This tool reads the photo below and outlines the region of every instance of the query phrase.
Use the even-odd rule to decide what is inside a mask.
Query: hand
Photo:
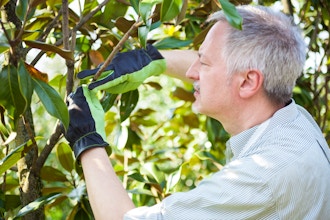
[[[165,71],[166,67],[165,60],[156,48],[149,44],[146,49],[138,49],[127,52],[117,54],[112,61],[101,75],[97,81],[91,83],[88,87],[91,90],[104,90],[110,93],[116,94],[120,93],[124,93],[136,89],[144,80],[153,75],[158,75]],[[81,79],[87,79],[93,77],[97,72],[99,68],[89,70],[85,70],[78,73],[77,77]]]
[[[74,152],[76,159],[79,159],[79,157],[85,150],[96,147],[105,147],[109,146],[107,142],[105,142],[106,137],[105,133],[104,122],[104,112],[102,107],[97,97],[96,96],[95,92],[88,90],[87,85],[83,85],[77,88],[76,92],[69,95],[67,99],[70,120],[68,129],[65,136]]]

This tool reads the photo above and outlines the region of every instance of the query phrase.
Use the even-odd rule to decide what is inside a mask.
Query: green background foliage
[[[63,130],[68,124],[68,114],[65,102],[65,96],[76,88],[79,83],[74,74],[82,70],[95,67],[106,60],[118,46],[123,51],[144,47],[148,43],[152,43],[159,49],[198,49],[210,26],[204,22],[208,15],[217,10],[223,10],[232,26],[241,29],[241,20],[232,4],[259,4],[278,8],[291,15],[304,32],[308,46],[308,61],[302,77],[298,80],[293,97],[312,114],[324,133],[328,143],[330,139],[329,110],[330,48],[329,44],[330,14],[330,4],[325,0],[287,0],[277,1],[273,0],[261,1],[238,0],[232,1],[218,0],[106,0],[102,1],[90,0],[81,1],[51,0],[0,0],[1,13],[0,40],[0,112],[1,116],[0,131],[1,137],[0,166],[0,219],[93,219],[81,168],[75,161],[70,147],[62,134]],[[107,140],[111,144],[113,152],[110,157],[116,171],[137,206],[153,205],[172,193],[192,189],[204,178],[219,170],[225,163],[225,142],[229,137],[219,122],[205,116],[194,113],[191,109],[193,98],[192,85],[164,75],[150,78],[136,90],[123,94],[101,93],[99,98],[105,111]]]

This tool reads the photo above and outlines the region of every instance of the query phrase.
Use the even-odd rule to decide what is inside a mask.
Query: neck
[[[275,104],[271,102],[267,99],[260,99],[253,102],[250,100],[248,101],[249,103],[243,101],[238,106],[237,104],[238,109],[237,114],[233,114],[231,118],[231,122],[227,124],[223,123],[224,127],[228,133],[232,135],[236,135],[265,121],[273,116],[275,112],[284,107],[284,105]]]

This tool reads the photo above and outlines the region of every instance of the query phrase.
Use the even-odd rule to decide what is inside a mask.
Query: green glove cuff
[[[137,89],[139,85],[141,85],[148,77],[160,75],[162,73],[166,70],[166,63],[165,59],[159,59],[161,60],[156,60],[151,62],[146,66],[142,69],[133,73],[127,74],[106,83],[95,88],[93,89],[96,90],[104,90],[110,93],[116,94],[119,93],[123,93],[128,92],[128,91]],[[107,72],[109,76],[109,72],[114,72],[112,70]]]

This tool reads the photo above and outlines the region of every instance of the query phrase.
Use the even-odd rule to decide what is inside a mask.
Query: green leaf
[[[158,169],[155,163],[149,162],[145,164],[144,164],[141,170],[141,173],[144,174],[145,174],[153,179],[158,183],[160,184],[164,179],[164,173]]]
[[[2,53],[10,48],[10,44],[8,43],[7,39],[3,33],[0,33],[0,53]]]
[[[28,6],[29,1],[25,0],[19,0],[17,5],[15,9],[16,14],[18,18],[22,21],[24,21],[25,17],[27,12]]]
[[[114,1],[112,0],[107,3],[104,9],[103,14],[102,12],[99,21],[103,23],[104,22],[105,22],[104,26],[109,28],[113,28],[114,26],[113,20],[117,19],[118,17],[125,16],[128,6],[124,4],[119,1]]]
[[[72,154],[72,150],[68,144],[62,142],[57,146],[56,151],[56,155],[62,167],[69,172],[71,172],[74,168],[74,162],[75,162]]]
[[[144,179],[144,178],[139,172],[135,172],[135,173],[129,175],[128,177],[140,182],[147,183],[148,181]]]
[[[17,161],[23,157],[24,155],[23,151],[27,151],[33,146],[30,141],[27,142],[17,147],[12,151],[4,158],[0,161],[0,175],[1,175],[10,168],[17,163]]]
[[[221,5],[227,20],[232,26],[240,30],[242,30],[242,24],[243,20],[242,18],[237,11],[235,6],[227,0],[219,0],[219,1]]]
[[[138,28],[138,30],[139,42],[140,42],[142,47],[144,48],[146,47],[147,39],[148,34],[150,29],[148,26],[142,26]]]
[[[34,88],[33,82],[31,77],[25,66],[23,61],[21,61],[19,62],[18,71],[18,76],[19,84],[21,88],[22,93],[27,103],[27,106],[30,106]]]
[[[92,209],[90,205],[89,200],[84,197],[83,196],[80,202],[81,209],[85,211],[86,216],[85,216],[87,220],[91,220],[95,219],[93,214]],[[79,220],[83,218],[77,218],[77,214],[74,218]]]
[[[132,150],[135,144],[136,145],[141,145],[141,139],[135,131],[133,131],[129,126],[127,129],[128,134],[127,143],[126,141],[125,149],[127,149]]]
[[[89,214],[82,208],[80,203],[78,203],[77,206],[78,206],[75,214],[73,220],[89,220],[91,219]]]
[[[152,45],[154,46],[158,49],[160,50],[165,49],[169,49],[180,48],[189,46],[192,42],[192,40],[182,40],[172,37],[168,37],[163,39],[162,40],[155,43]]]
[[[152,13],[154,5],[155,5],[161,2],[161,0],[142,0],[139,5],[139,13],[145,23],[147,24],[147,21],[150,17]]]
[[[116,100],[118,96],[118,94],[113,94],[106,92],[105,93],[105,94],[101,101],[100,101],[103,108],[104,112],[106,112],[112,107]]]
[[[181,174],[182,166],[180,166],[180,168],[176,171],[170,174],[171,175],[167,178],[166,189],[166,193],[170,193],[168,192],[178,183],[181,178]]]
[[[137,14],[139,13],[139,2],[141,1],[137,0],[130,0],[130,3],[131,5],[134,9]]]
[[[16,119],[24,112],[27,106],[26,98],[22,95],[20,82],[17,70],[13,65],[10,66],[8,66],[4,67],[0,73],[0,80],[1,84],[0,91],[0,105],[4,106],[5,109],[13,109],[12,118]]]
[[[10,1],[8,0],[0,0],[0,7],[4,6],[5,5]]]
[[[161,21],[169,21],[175,18],[180,13],[183,3],[183,1],[181,0],[163,0],[160,17],[161,17]]]
[[[69,116],[67,107],[60,95],[57,93],[55,89],[54,89],[46,83],[42,81],[37,79],[33,79],[34,84],[35,86],[35,90],[42,103],[49,114],[57,118],[62,122],[66,129],[68,127],[69,123]]]
[[[45,204],[47,204],[51,202],[53,200],[61,196],[61,193],[53,193],[46,196],[43,196],[30,203],[22,208],[17,214],[14,219],[16,219],[19,217],[21,217],[35,210],[36,210]]]
[[[138,90],[135,90],[122,94],[121,100],[120,111],[120,116],[121,122],[125,121],[130,115],[136,106],[139,98],[139,94]]]
[[[59,170],[53,167],[49,166],[43,166],[41,170],[41,171],[40,175],[43,180],[47,181],[51,181],[51,182],[55,181],[64,182],[68,181],[65,174],[63,173]]]
[[[24,41],[29,47],[36,48],[37,48],[41,50],[46,51],[53,52],[59,55],[65,59],[73,61],[74,60],[73,53],[73,52],[66,50],[64,50],[56,46],[52,45],[37,41],[30,41],[26,40]]]

